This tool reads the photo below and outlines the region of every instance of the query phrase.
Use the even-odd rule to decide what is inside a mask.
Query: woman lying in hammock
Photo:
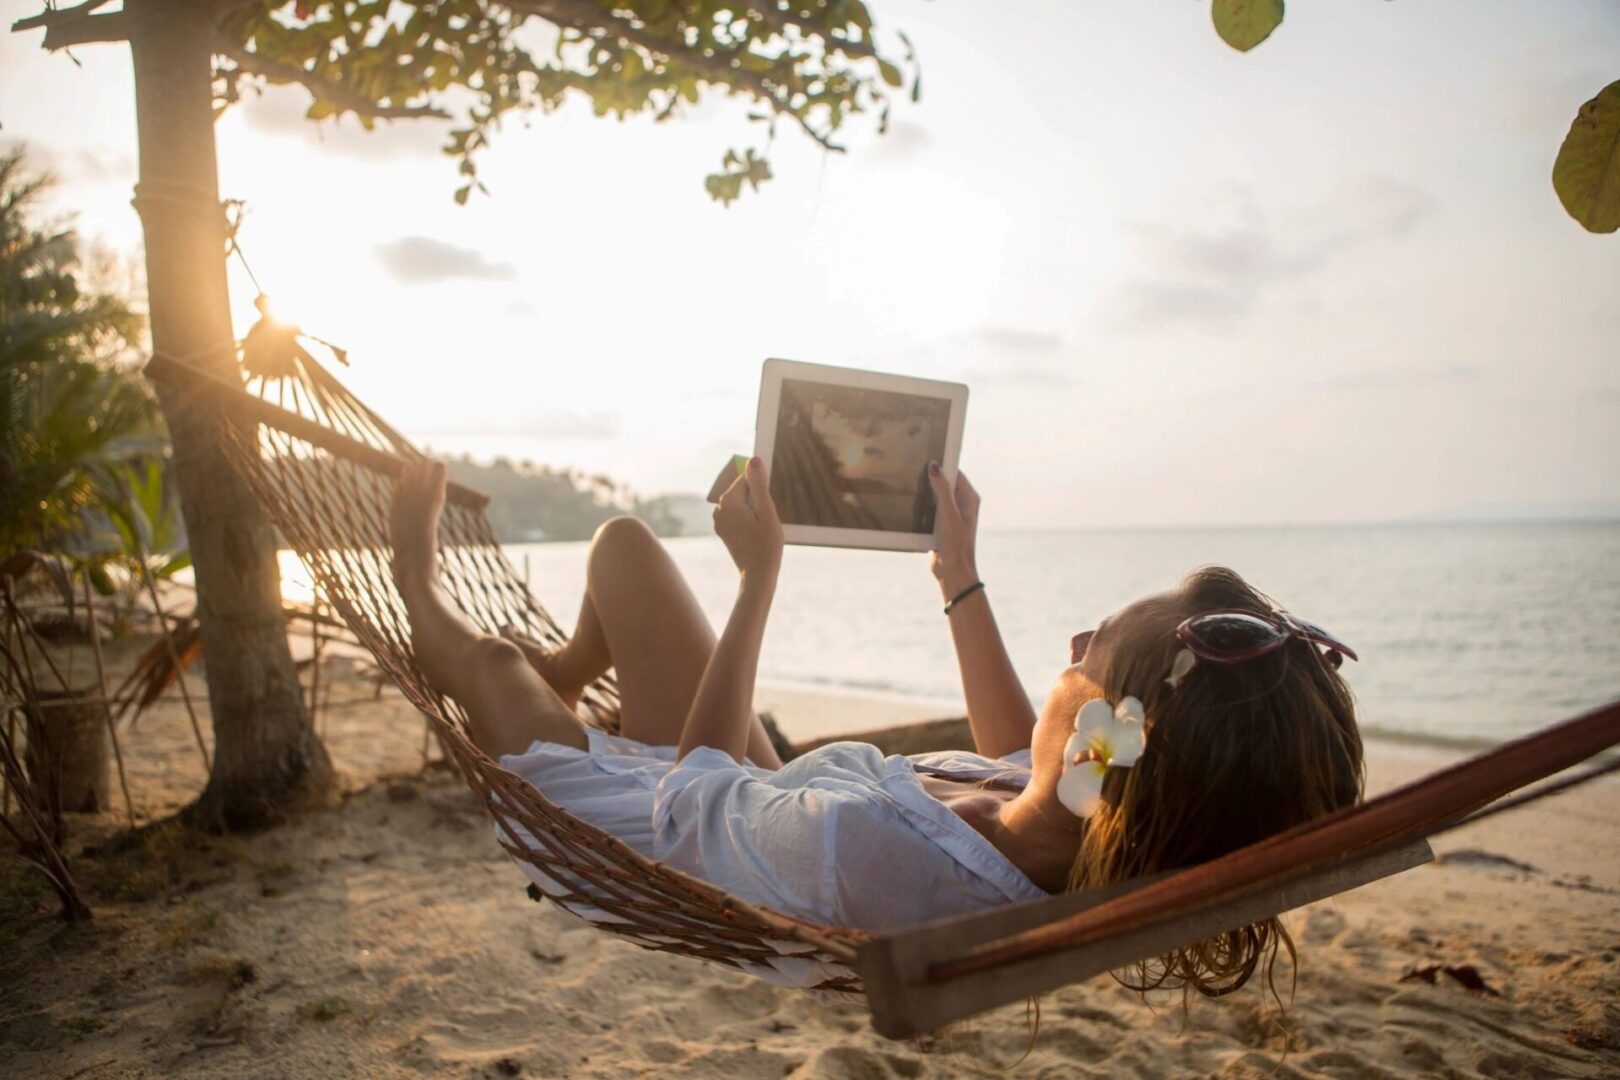
[[[563,808],[652,856],[752,902],[819,923],[882,930],[1200,863],[1359,799],[1363,755],[1350,693],[1336,670],[1348,648],[1272,605],[1230,570],[1200,569],[1171,591],[1136,601],[1073,638],[1070,659],[1037,716],[1014,674],[974,562],[979,498],[964,477],[951,486],[932,470],[941,537],[931,563],[947,606],[976,751],[884,757],[868,743],[833,743],[782,765],[752,707],[757,661],[782,558],[783,537],[763,463],[756,459],[717,505],[714,522],[742,577],[735,607],[718,641],[668,553],[642,523],[625,517],[604,524],[593,540],[578,625],[567,645],[555,650],[480,633],[455,609],[437,583],[436,536],[446,483],[442,464],[412,465],[398,484],[392,512],[394,572],[409,612],[416,658],[435,686],[464,706],[477,745]],[[1239,985],[1286,935],[1270,920],[1165,958],[1160,976],[1213,993]],[[610,736],[579,721],[580,691],[611,667],[621,695],[621,736]]]

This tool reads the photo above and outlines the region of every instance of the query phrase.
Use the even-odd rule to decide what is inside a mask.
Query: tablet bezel
[[[791,379],[865,389],[881,390],[947,400],[950,404],[942,469],[946,482],[954,484],[958,467],[969,387],[963,384],[828,365],[772,358],[763,363],[754,452],[770,467],[784,379]],[[794,524],[783,525],[785,542],[800,545],[907,551],[932,551],[938,532],[938,514],[934,532],[929,534]]]

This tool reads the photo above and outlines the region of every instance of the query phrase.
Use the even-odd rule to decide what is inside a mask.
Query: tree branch
[[[128,39],[127,21],[124,11],[119,11],[98,15],[92,13],[111,0],[87,0],[71,8],[50,10],[12,23],[13,33],[42,28],[46,31],[42,47],[51,51],[84,44],[124,41]]]
[[[54,23],[74,20],[89,15],[99,8],[104,6],[112,0],[84,0],[84,2],[69,8],[50,8],[36,15],[17,20],[12,26],[12,32],[21,32],[43,27],[47,28]]]
[[[328,102],[342,110],[351,111],[361,116],[378,119],[450,119],[449,114],[435,106],[386,106],[377,104],[301,67],[262,57],[231,41],[222,34],[216,34],[214,49],[229,59],[243,72],[263,77],[275,82],[301,84],[318,99]]]
[[[799,30],[803,34],[820,37],[831,44],[827,51],[841,50],[854,56],[870,59],[879,59],[875,47],[868,41],[858,42],[832,36],[828,29],[800,18],[790,12],[781,11],[775,5],[773,0],[761,0],[760,4],[749,4],[746,10],[757,14],[776,31],[786,36],[784,32],[789,27]]]
[[[669,40],[595,5],[574,0],[506,0],[510,8],[532,14],[561,26],[566,26],[594,39],[610,33],[671,62],[686,65],[710,76],[709,82],[742,86],[778,114],[792,118],[809,137],[829,151],[842,152],[844,148],[832,142],[830,136],[816,129],[782,100],[775,85],[765,76],[732,65],[721,55],[707,56],[682,44]]]

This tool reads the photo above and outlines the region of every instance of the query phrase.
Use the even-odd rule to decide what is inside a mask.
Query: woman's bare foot
[[[396,483],[390,510],[390,539],[393,549],[393,572],[401,587],[434,583],[437,572],[437,539],[438,525],[445,504],[446,470],[443,463],[427,460],[408,463]]]
[[[565,652],[567,645],[549,647],[523,634],[512,625],[501,627],[500,635],[518,647],[531,667],[539,674],[570,709],[577,709],[584,685],[577,680],[569,678]]]

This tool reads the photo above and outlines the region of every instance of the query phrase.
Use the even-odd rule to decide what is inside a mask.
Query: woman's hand
[[[745,471],[720,498],[713,515],[714,525],[744,580],[761,579],[773,581],[780,567],[783,548],[783,529],[769,489],[767,470],[760,457],[752,457]]]
[[[932,552],[931,571],[940,584],[944,598],[948,600],[979,580],[976,565],[976,533],[981,498],[963,473],[959,472],[953,487],[945,480],[938,463],[929,466],[928,477],[936,500],[938,525],[938,547]]]

